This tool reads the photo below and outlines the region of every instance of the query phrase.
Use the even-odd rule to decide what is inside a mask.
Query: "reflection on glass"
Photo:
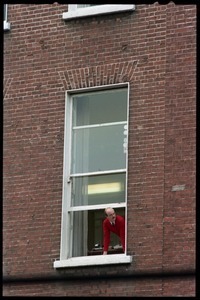
[[[116,122],[127,121],[127,89],[121,89],[117,89],[104,91],[86,93],[79,96],[73,96],[73,126],[82,126],[87,125],[107,123]]]
[[[126,176],[124,172],[119,174],[99,175],[95,176],[83,177],[76,177],[72,179],[72,206],[76,206],[93,205],[111,203],[118,203],[125,202],[125,196]]]
[[[73,131],[73,144],[72,171],[74,173],[83,173],[90,172],[122,169],[126,167],[126,154],[124,151],[124,124],[120,124],[120,125],[96,127],[89,128],[79,129]]]

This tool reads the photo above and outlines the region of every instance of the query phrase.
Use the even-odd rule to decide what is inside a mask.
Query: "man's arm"
[[[104,240],[103,238],[104,244],[103,251],[103,255],[107,255],[108,249],[110,242],[110,231],[106,223],[106,219],[103,223],[103,228]]]

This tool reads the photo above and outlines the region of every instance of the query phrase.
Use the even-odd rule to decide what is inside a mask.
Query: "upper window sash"
[[[130,11],[135,10],[135,5],[94,5],[83,7],[79,7],[79,5],[75,4],[69,4],[68,7],[68,12],[64,12],[63,14],[63,18],[64,20],[68,20],[76,18],[84,17],[89,16],[94,16],[104,14],[114,13],[119,12]]]
[[[7,14],[8,4],[4,4],[4,20],[3,27],[4,25],[4,30],[10,30],[10,24],[7,19]]]

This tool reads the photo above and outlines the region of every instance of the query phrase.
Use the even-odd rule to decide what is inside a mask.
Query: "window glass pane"
[[[73,96],[73,103],[74,107],[73,112],[73,126],[80,126],[94,124],[106,123],[123,121],[127,121],[127,89],[115,89],[111,91],[101,91],[93,93],[87,93],[83,95],[77,96]]]
[[[78,211],[76,212],[71,212],[69,213],[70,221],[71,224],[73,229],[73,232],[71,232],[72,236],[72,257],[83,256],[87,256],[88,252],[88,212],[86,211]]]
[[[125,202],[126,173],[119,173],[121,174],[116,174],[100,175],[84,177],[74,177],[72,180],[72,206],[77,206],[92,205],[112,203],[120,203]]]
[[[7,18],[7,4],[4,4],[4,19],[6,22]]]
[[[72,165],[72,173],[81,173],[90,172],[111,170],[122,169],[126,167],[126,155],[124,149],[124,140],[127,138],[124,134],[126,125],[122,124],[116,125],[101,126],[89,128],[85,128],[77,129],[73,130]]]
[[[72,180],[70,185],[71,197],[68,201],[69,206],[74,207],[90,205],[102,205],[107,207],[109,203],[123,203],[125,206],[126,198],[126,170],[127,132],[127,88],[116,88],[118,89],[96,91],[73,95],[69,99],[72,103],[72,135],[71,162],[70,171]],[[97,254],[95,246],[97,243],[102,249],[103,238],[102,223],[105,218],[104,209],[81,211],[81,207],[78,207],[79,211],[72,212],[68,212],[68,221],[69,229],[68,233],[69,239],[69,255],[73,257]],[[119,240],[117,236],[111,237],[111,248],[119,244]],[[106,174],[107,171],[112,171],[112,174]],[[105,172],[101,175],[97,172]],[[123,169],[123,173],[118,172]]]

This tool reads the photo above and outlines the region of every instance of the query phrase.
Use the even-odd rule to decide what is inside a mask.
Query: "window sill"
[[[63,13],[63,18],[64,20],[68,20],[82,17],[93,16],[111,13],[122,12],[127,11],[131,11],[135,9],[135,5],[96,5],[92,7],[81,8]]]
[[[113,254],[111,255],[96,255],[81,257],[75,257],[64,260],[59,260],[54,262],[54,268],[74,267],[90,266],[99,265],[121,264],[123,264],[132,263],[132,256],[128,256],[124,254]]]
[[[4,25],[4,31],[6,31],[10,30],[10,23],[4,20],[3,27]]]

